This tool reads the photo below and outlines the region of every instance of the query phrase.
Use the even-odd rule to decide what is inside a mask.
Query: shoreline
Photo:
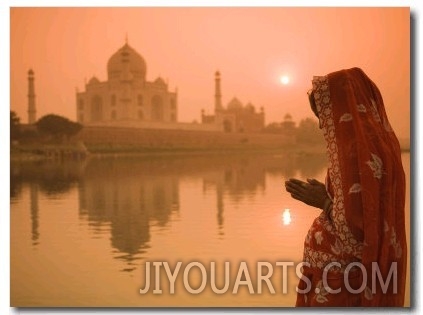
[[[41,148],[35,149],[33,145],[30,149],[23,147],[10,149],[10,162],[31,161],[54,160],[66,159],[71,160],[84,160],[88,158],[102,158],[139,157],[151,157],[158,156],[162,157],[171,156],[199,156],[234,155],[280,154],[317,155],[326,154],[326,149],[318,145],[312,145],[298,144],[296,145],[287,145],[286,147],[272,148],[238,148],[212,148],[208,149],[180,148],[161,148],[153,149],[149,148],[131,147],[99,149],[88,149],[88,152],[82,157],[73,158],[72,156],[49,156],[43,153]],[[402,148],[400,153],[411,153],[410,148]]]
[[[123,148],[103,150],[89,149],[85,157],[78,159],[94,158],[123,157],[138,156],[142,157],[155,156],[204,156],[209,155],[213,156],[220,155],[227,155],[244,154],[248,155],[263,154],[295,154],[304,155],[325,154],[325,149],[316,145],[310,146],[300,145],[294,146],[295,145],[282,148],[221,148],[199,149],[174,148],[168,149],[164,148],[160,149],[130,148]],[[20,150],[20,153],[15,150],[11,150],[10,155],[10,161],[33,161],[46,160],[69,159],[74,159],[71,157],[54,157],[32,151]]]

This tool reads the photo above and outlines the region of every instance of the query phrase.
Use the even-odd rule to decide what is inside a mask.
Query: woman
[[[290,179],[285,183],[286,189],[292,197],[324,211],[315,219],[305,239],[303,276],[298,287],[297,306],[403,306],[405,288],[407,248],[406,244],[404,210],[405,196],[405,177],[401,161],[401,155],[399,143],[388,121],[380,91],[360,68],[352,68],[331,73],[325,76],[314,77],[312,81],[313,87],[309,94],[310,105],[317,117],[326,141],[329,166],[325,184],[309,179],[305,182],[295,179]]]

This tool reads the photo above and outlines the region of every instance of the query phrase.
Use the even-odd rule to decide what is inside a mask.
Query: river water
[[[284,189],[284,181],[289,177],[314,178],[324,182],[326,162],[325,155],[291,154],[217,155],[202,156],[144,156],[91,158],[82,162],[73,161],[15,162],[11,164],[11,306],[208,306],[266,307],[293,306],[296,298],[295,287],[298,281],[294,267],[302,258],[303,241],[309,226],[320,211],[291,199]],[[171,273],[180,261],[180,267],[173,294],[163,266],[168,263]],[[410,194],[407,188],[406,214],[408,245],[410,233]],[[410,180],[410,155],[406,152],[402,156],[409,187]],[[269,287],[265,281],[257,281],[259,264],[263,275],[273,269]],[[216,287],[223,289],[226,279],[229,284],[226,293],[218,294],[211,287],[212,277],[216,282]],[[206,285],[202,291],[202,265],[207,276]],[[410,305],[409,281],[407,281],[406,306]],[[278,263],[292,262],[294,266],[286,265],[286,274]],[[245,267],[243,275],[235,286],[239,270]],[[225,261],[228,265],[229,277],[224,274]],[[196,295],[189,292],[187,287],[200,292]],[[216,270],[214,277],[211,273],[213,263]],[[160,271],[160,277],[155,276],[156,268]],[[139,289],[145,289],[146,293],[141,294]],[[159,269],[157,262],[163,262]],[[271,285],[276,293],[271,293]]]

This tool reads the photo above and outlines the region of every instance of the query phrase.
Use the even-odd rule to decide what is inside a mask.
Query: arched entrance
[[[100,96],[97,95],[93,97],[91,103],[91,121],[101,121],[103,120],[102,105],[102,100]]]
[[[228,132],[232,132],[233,127],[232,126],[232,122],[229,120],[225,120],[223,121],[224,131],[230,133]]]
[[[151,119],[154,121],[163,121],[164,119],[164,114],[163,101],[161,97],[156,95],[152,99],[152,112]]]

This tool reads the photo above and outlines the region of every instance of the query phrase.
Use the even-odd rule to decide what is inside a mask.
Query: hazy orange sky
[[[286,113],[290,113],[296,121],[311,116],[306,93],[310,86],[313,75],[322,75],[344,68],[359,66],[375,81],[383,95],[388,116],[397,135],[402,138],[410,137],[410,8],[303,8],[272,7],[260,8],[136,8],[11,8],[10,50],[11,64],[11,109],[17,112],[23,122],[27,123],[27,72],[31,67],[35,73],[37,118],[52,112],[76,120],[76,89],[84,90],[84,82],[94,75],[102,81],[107,79],[107,60],[124,44],[127,33],[129,44],[143,56],[147,64],[147,80],[151,81],[160,76],[168,80],[170,89],[178,88],[179,122],[199,121],[202,107],[211,114],[214,102],[214,71],[220,70],[222,78],[222,96],[224,105],[236,96],[244,103],[251,102],[258,107],[264,106],[266,122],[281,121]],[[287,86],[279,83],[282,75],[290,76],[290,82]]]

